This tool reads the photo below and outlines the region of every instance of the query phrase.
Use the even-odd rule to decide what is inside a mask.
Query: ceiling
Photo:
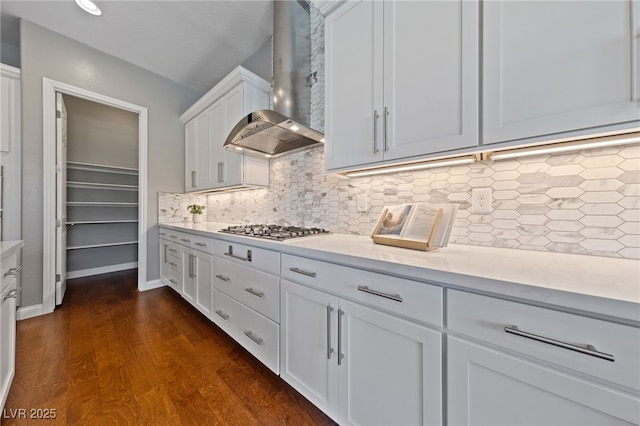
[[[0,35],[2,42],[19,47],[19,18],[27,20],[172,80],[202,91],[209,90],[236,66],[241,64],[269,40],[272,33],[272,0],[196,1],[134,1],[94,0],[102,10],[102,16],[95,17],[81,10],[72,0],[56,1],[24,1],[0,0],[1,30]]]

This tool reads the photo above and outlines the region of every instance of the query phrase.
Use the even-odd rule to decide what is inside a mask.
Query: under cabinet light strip
[[[553,154],[567,152],[573,152],[585,149],[590,149],[631,144],[640,142],[640,133],[630,133],[632,134],[594,138],[536,146],[500,151],[489,153],[489,159],[499,160],[526,157],[527,156]]]
[[[359,171],[349,172],[345,173],[345,176],[350,177],[357,177],[400,172],[426,169],[431,168],[465,164],[473,163],[476,160],[474,156],[470,155],[469,156],[445,159],[409,164],[399,165]]]

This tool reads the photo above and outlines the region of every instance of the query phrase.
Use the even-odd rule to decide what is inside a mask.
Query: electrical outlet
[[[368,203],[367,196],[365,195],[358,195],[356,196],[357,208],[357,212],[366,212],[368,209]]]
[[[472,212],[479,214],[486,214],[491,213],[492,209],[492,189],[489,187],[485,188],[474,188],[472,191]]]

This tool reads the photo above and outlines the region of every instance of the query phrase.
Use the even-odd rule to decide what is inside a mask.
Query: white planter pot
[[[203,221],[203,215],[201,214],[193,214],[193,222],[196,223],[202,223]]]

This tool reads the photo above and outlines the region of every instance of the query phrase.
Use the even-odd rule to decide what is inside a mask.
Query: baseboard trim
[[[40,316],[45,314],[43,304],[34,305],[25,307],[19,307],[17,311],[17,320],[22,320],[35,317]]]
[[[159,288],[164,287],[167,285],[165,282],[160,279],[155,279],[157,280],[147,281],[145,286],[143,286],[145,287],[138,290],[143,291],[151,290]]]
[[[125,270],[138,268],[138,262],[129,262],[131,263],[126,263],[106,266],[102,267],[92,268],[80,270],[67,272],[66,278],[69,279],[79,278],[96,275]]]

